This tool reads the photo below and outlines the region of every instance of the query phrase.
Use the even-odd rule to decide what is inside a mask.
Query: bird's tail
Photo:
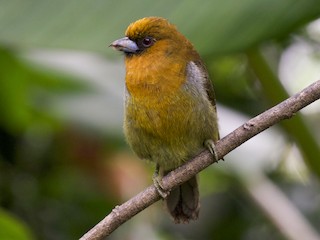
[[[187,223],[191,220],[195,220],[198,219],[199,211],[200,207],[199,198],[199,192],[198,188],[197,177],[195,176],[189,180],[178,187],[172,190],[166,199],[164,200],[166,208],[173,218],[175,223]]]

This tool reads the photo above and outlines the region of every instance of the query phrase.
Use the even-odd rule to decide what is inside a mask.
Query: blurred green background
[[[320,78],[320,19],[320,3],[315,0],[230,0],[184,1],[73,0],[65,1],[33,0],[0,0],[0,239],[48,239],[78,239],[115,207],[150,185],[154,166],[137,159],[126,145],[122,131],[124,72],[123,56],[107,47],[114,40],[122,37],[128,24],[144,16],[160,16],[168,18],[195,46],[203,58],[210,72],[216,91],[221,132],[223,137],[249,119],[276,104]],[[319,118],[320,104],[315,102],[293,118],[280,124],[250,140],[225,157],[225,161],[210,167],[201,173],[200,182],[202,207],[199,221],[186,225],[174,225],[163,210],[161,203],[157,203],[130,220],[113,233],[109,239],[159,239],[163,240],[180,239],[320,239],[320,131]]]

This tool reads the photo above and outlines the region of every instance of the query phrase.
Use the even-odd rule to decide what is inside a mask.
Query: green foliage
[[[7,212],[0,209],[0,239],[7,240],[13,240],[11,239],[18,240],[29,240],[34,239],[34,238],[27,227],[19,220]]]
[[[12,133],[22,131],[29,127],[44,124],[55,124],[54,119],[49,115],[47,110],[50,106],[50,98],[54,94],[83,92],[86,88],[83,84],[73,81],[69,78],[63,77],[56,74],[51,74],[42,70],[38,70],[27,65],[19,60],[12,51],[0,46],[0,63],[1,67],[0,74],[0,111],[3,115],[0,119],[0,125],[2,126]]]
[[[108,43],[122,36],[128,23],[145,16],[151,16],[156,15],[166,17],[175,23],[179,28],[195,45],[202,54],[207,56],[238,52],[258,44],[263,41],[272,39],[285,37],[298,27],[319,16],[320,6],[317,0],[284,0],[280,1],[274,0],[245,0],[205,1],[199,2],[190,0],[166,1],[158,1],[138,0],[133,3],[126,0],[92,1],[86,0],[54,1],[24,0],[9,1],[1,0],[0,4],[2,9],[0,13],[0,41],[14,46],[63,48],[93,50],[110,54],[105,50]]]

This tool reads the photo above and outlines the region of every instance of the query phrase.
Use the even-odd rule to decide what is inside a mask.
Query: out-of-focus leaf
[[[77,92],[82,91],[86,89],[83,84],[71,81],[67,78],[52,74],[41,72],[26,65],[15,57],[9,50],[0,48],[0,109],[1,113],[0,124],[1,125],[13,132],[20,130],[26,127],[30,124],[34,124],[43,121],[47,121],[50,119],[45,110],[51,95],[54,93]]]
[[[2,210],[0,210],[0,239],[7,240],[13,239],[16,240],[29,240],[34,239],[29,229],[21,222],[20,221],[9,214]]]
[[[10,1],[0,0],[0,41],[6,43],[24,47],[46,47],[84,49],[106,52],[106,47],[109,42],[122,36],[127,25],[131,22],[142,17],[156,15],[168,18],[177,25],[180,30],[189,37],[201,53],[210,54],[223,54],[243,50],[266,39],[282,37],[289,33],[296,28],[320,15],[320,3],[315,0],[284,0],[280,1],[274,0],[208,0],[199,2],[191,0],[161,1],[140,0],[134,2],[126,0],[110,0],[106,1],[74,0],[67,1],[31,0],[27,1],[19,0]]]

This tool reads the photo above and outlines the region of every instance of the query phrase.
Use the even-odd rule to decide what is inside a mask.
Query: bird
[[[188,223],[192,220],[197,220],[199,216],[200,204],[198,182],[198,177],[194,176],[186,182],[169,192],[162,189],[161,180],[167,173],[177,168],[202,151],[207,147],[216,159],[215,145],[219,138],[216,104],[214,89],[207,70],[199,54],[188,39],[178,31],[177,27],[164,18],[151,16],[140,19],[130,24],[125,31],[125,37],[113,41],[110,46],[124,53],[126,73],[125,78],[124,109],[124,121],[123,128],[128,144],[139,158],[148,160],[156,164],[156,169],[153,179],[158,192],[164,199],[164,205],[175,223]]]

